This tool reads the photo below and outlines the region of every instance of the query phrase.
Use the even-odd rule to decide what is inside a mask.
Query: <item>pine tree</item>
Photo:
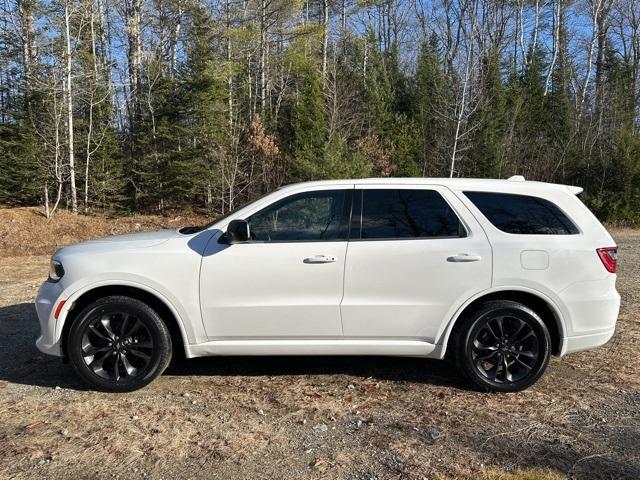
[[[440,176],[446,174],[447,163],[446,159],[447,153],[448,123],[445,115],[449,101],[448,95],[449,85],[447,77],[443,70],[443,60],[441,55],[439,41],[434,33],[427,42],[423,43],[418,60],[416,75],[415,100],[415,109],[414,116],[420,131],[420,139],[421,147],[418,151],[416,161],[422,167],[420,174],[424,176]]]
[[[325,151],[327,139],[326,124],[324,114],[324,101],[322,93],[323,84],[321,74],[315,59],[309,53],[307,43],[302,41],[298,51],[294,51],[291,56],[292,67],[296,77],[296,93],[291,106],[291,128],[292,140],[291,151],[299,166],[298,170],[295,175],[299,178],[318,179],[329,178],[331,174],[327,167],[325,160]]]
[[[507,123],[506,106],[506,93],[502,81],[502,76],[499,53],[493,48],[488,53],[483,60],[479,87],[481,91],[479,104],[472,116],[471,123],[477,126],[472,132],[469,144],[472,145],[467,153],[468,162],[466,162],[465,175],[475,177],[487,177],[498,178],[502,175],[503,161],[505,156],[504,147],[505,127]]]

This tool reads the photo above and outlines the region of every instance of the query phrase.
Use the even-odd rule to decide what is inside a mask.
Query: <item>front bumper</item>
[[[36,345],[39,350],[45,354],[62,357],[63,355],[58,336],[57,321],[53,318],[55,306],[57,305],[63,292],[63,288],[59,283],[48,281],[44,282],[39,291],[35,302],[35,306],[40,325],[40,335],[36,341]]]

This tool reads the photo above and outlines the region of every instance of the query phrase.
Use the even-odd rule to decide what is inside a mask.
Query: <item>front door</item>
[[[201,272],[200,299],[206,333],[209,339],[331,339],[342,338],[340,307],[343,291],[344,270],[353,187],[345,189],[319,189],[293,194],[275,202],[246,218],[250,225],[251,241],[216,248],[214,253],[203,257]]]

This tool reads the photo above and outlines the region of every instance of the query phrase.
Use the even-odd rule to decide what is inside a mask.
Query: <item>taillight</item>
[[[617,247],[608,247],[606,248],[599,248],[596,250],[604,266],[608,272],[612,273],[616,273],[617,267]]]

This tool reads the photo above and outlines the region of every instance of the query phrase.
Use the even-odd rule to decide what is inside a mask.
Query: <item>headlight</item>
[[[50,267],[49,278],[53,281],[59,281],[64,275],[64,269],[62,264],[60,261],[52,259],[50,263]]]

